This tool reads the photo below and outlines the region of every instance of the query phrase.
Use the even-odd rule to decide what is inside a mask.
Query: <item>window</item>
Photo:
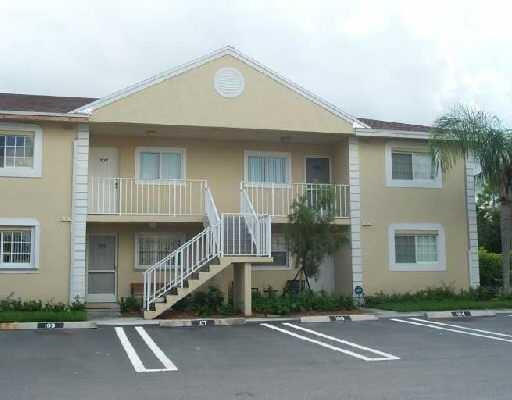
[[[426,153],[416,153],[394,152],[392,154],[392,176],[394,180],[429,180],[434,179],[434,171],[432,167],[432,162],[430,154]]]
[[[409,149],[403,146],[388,145],[387,152],[387,185],[398,187],[415,187],[440,188],[442,185],[442,178],[440,173],[436,171],[432,164],[432,159],[430,154],[423,146],[413,146]]]
[[[390,238],[390,263],[391,270],[402,271],[436,271],[445,269],[444,252],[444,232],[441,226],[437,224],[395,224],[390,226],[389,232]]]
[[[0,176],[13,177],[40,177],[42,169],[42,131],[39,126],[28,124],[6,123],[0,123]]]
[[[181,245],[184,241],[184,235],[180,233],[141,233],[136,235],[136,255],[135,253],[136,261],[136,268],[146,268],[154,264],[165,257]]]
[[[37,268],[37,250],[36,246],[38,229],[38,225],[37,221],[30,219],[0,218],[0,270],[5,269],[32,268]]]
[[[420,263],[437,262],[438,257],[437,250],[437,234],[417,234],[395,233],[395,243],[396,263]]]
[[[246,152],[246,180],[250,183],[286,184],[289,184],[290,159],[289,154],[284,153]]]
[[[273,258],[273,264],[255,265],[254,264],[253,268],[258,269],[286,269],[290,268],[289,258],[289,254],[285,236],[281,233],[272,233],[271,246],[272,251],[271,255]]]
[[[141,180],[181,180],[185,178],[184,163],[184,149],[160,148],[156,147],[152,148],[142,147],[136,149],[136,168],[137,178]]]
[[[0,168],[33,167],[33,135],[12,135],[0,134]]]

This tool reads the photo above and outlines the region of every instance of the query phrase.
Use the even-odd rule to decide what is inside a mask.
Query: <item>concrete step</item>
[[[156,302],[154,305],[154,310],[146,311],[144,313],[144,319],[151,319],[155,318],[170,308],[180,300],[204,284],[209,280],[220,272],[229,265],[231,264],[231,261],[224,259],[217,259],[217,264],[210,264],[205,266],[194,272],[190,278],[184,282],[183,288],[174,288],[169,291],[165,297],[166,302],[162,303]]]
[[[85,306],[87,312],[87,316],[88,320],[108,319],[121,317],[121,312],[119,303],[87,303]]]

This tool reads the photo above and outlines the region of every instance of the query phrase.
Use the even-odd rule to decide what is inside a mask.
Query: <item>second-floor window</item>
[[[136,152],[137,162],[138,165],[137,178],[141,180],[181,180],[185,178],[184,167],[184,151],[180,149],[176,149],[164,148],[160,149],[156,148],[138,148]]]
[[[432,180],[435,176],[435,172],[432,166],[432,162],[430,154],[426,153],[393,151],[392,156],[392,178],[395,180]]]
[[[440,171],[435,169],[432,161],[432,157],[426,146],[401,144],[401,143],[387,145],[386,166],[387,186],[396,187],[411,187],[438,188],[442,188],[442,177]]]
[[[33,160],[34,140],[33,135],[0,134],[0,168],[18,168],[22,167],[29,168],[33,168]]]
[[[290,159],[288,153],[276,153],[254,152],[246,152],[246,180],[250,183],[283,184],[288,184],[290,175]]]

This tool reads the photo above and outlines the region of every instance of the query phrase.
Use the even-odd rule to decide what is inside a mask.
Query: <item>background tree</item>
[[[510,255],[512,232],[512,132],[504,127],[501,122],[496,116],[464,106],[459,105],[446,114],[437,119],[434,125],[430,142],[434,164],[445,172],[452,168],[458,160],[462,160],[471,155],[480,163],[481,171],[477,178],[484,182],[497,197],[500,205],[500,221],[502,257],[503,290],[506,294],[510,294]]]
[[[488,252],[500,254],[501,252],[500,214],[499,203],[497,196],[487,185],[484,185],[477,195],[477,210],[478,238],[479,246],[485,248]]]
[[[339,226],[333,224],[335,217],[335,208],[334,193],[327,191],[319,191],[313,190],[293,203],[291,212],[289,216],[289,223],[285,229],[285,235],[289,250],[294,260],[295,266],[298,270],[295,279],[300,275],[306,282],[309,289],[310,287],[309,278],[317,275],[321,264],[325,256],[333,254],[341,245],[346,238]]]

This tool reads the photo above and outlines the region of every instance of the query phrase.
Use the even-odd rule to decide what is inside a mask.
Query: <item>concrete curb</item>
[[[156,325],[160,325],[161,320],[145,320],[141,318],[116,318],[112,319],[103,319],[90,321],[95,323],[98,326],[139,326]]]
[[[82,322],[20,322],[4,323],[0,323],[0,330],[37,330],[43,329],[47,330],[64,329],[93,329],[97,327],[95,322],[91,321],[84,321]]]
[[[492,317],[496,316],[496,310],[454,310],[452,311],[445,311],[429,312],[425,312],[424,316],[429,319],[436,319],[457,318],[482,317]]]
[[[208,326],[223,326],[242,325],[246,323],[245,318],[223,318],[219,319],[193,319],[171,320],[160,320],[159,326],[164,327],[190,327],[195,326],[199,327]]]
[[[378,320],[378,316],[373,314],[352,314],[348,315],[332,315],[310,316],[300,317],[300,322],[307,323],[333,322],[340,321],[357,321],[357,322],[361,321]]]

